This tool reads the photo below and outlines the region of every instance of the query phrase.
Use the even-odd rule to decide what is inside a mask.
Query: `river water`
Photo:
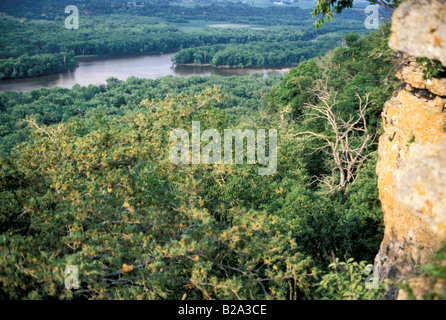
[[[79,84],[82,86],[106,84],[106,78],[113,77],[124,80],[131,76],[154,79],[167,75],[187,77],[192,76],[221,75],[247,75],[255,73],[262,73],[266,76],[272,73],[278,73],[282,74],[290,69],[223,69],[211,67],[191,66],[178,66],[174,68],[171,59],[175,53],[168,53],[166,54],[108,57],[97,57],[83,58],[79,59],[79,66],[74,70],[62,73],[28,78],[0,81],[0,91],[10,90],[21,91],[25,91],[42,88],[51,88],[57,86],[66,88],[70,88],[75,84]]]

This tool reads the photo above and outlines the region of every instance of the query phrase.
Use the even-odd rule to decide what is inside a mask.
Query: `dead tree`
[[[349,185],[355,182],[357,178],[357,173],[370,154],[366,151],[374,142],[376,135],[368,130],[366,118],[366,110],[370,103],[369,96],[367,93],[364,101],[359,94],[355,93],[359,103],[358,114],[352,115],[346,120],[335,112],[334,108],[337,105],[336,94],[329,89],[326,82],[320,81],[316,87],[314,92],[319,101],[319,104],[305,104],[305,122],[320,119],[328,123],[328,134],[306,131],[298,133],[298,135],[309,135],[321,139],[324,143],[320,148],[314,148],[315,152],[320,151],[327,152],[332,158],[335,164],[332,175],[326,175],[315,177],[313,181],[323,183],[327,188],[327,195],[336,191],[340,191],[343,197],[341,202],[345,201]]]

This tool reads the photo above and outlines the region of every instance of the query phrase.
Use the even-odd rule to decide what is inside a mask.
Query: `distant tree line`
[[[235,29],[203,28],[198,31],[190,32],[154,18],[111,15],[84,18],[80,30],[67,30],[61,22],[53,21],[22,21],[12,18],[5,18],[0,23],[3,32],[0,36],[0,79],[8,79],[26,77],[61,72],[76,67],[74,56],[131,54],[151,52],[155,53],[181,50],[174,58],[174,63],[211,63],[217,66],[230,65],[242,67],[255,66],[292,65],[326,52],[338,45],[343,33],[358,29],[358,24],[353,21],[344,25],[327,25],[320,29],[316,29],[310,26],[302,27],[275,27],[258,30],[249,28]],[[216,45],[215,49],[210,47]],[[180,49],[194,48],[187,50]],[[319,37],[320,41],[315,41]]]
[[[293,65],[324,52],[335,47],[341,34],[357,30],[363,19],[355,13],[343,16],[335,23],[317,29],[312,25],[311,14],[297,7],[285,8],[276,7],[264,8],[234,3],[227,3],[191,6],[181,6],[160,1],[148,2],[138,2],[136,6],[130,5],[125,1],[56,1],[50,0],[38,1],[20,0],[15,2],[1,1],[0,10],[13,17],[2,17],[0,24],[0,79],[12,79],[61,72],[76,67],[74,56],[155,53],[207,46],[220,45],[228,45],[226,47],[200,48],[179,53],[175,59],[177,63],[211,63],[215,65],[232,65],[242,67],[250,66]],[[201,27],[192,31],[182,28],[191,21],[220,21],[228,23],[244,23],[252,26],[263,26],[256,29],[249,28],[227,29]],[[80,25],[79,30],[67,30],[64,26],[64,6],[68,4],[73,4],[79,7]],[[316,43],[306,43],[306,41],[313,41],[320,35],[337,34]]]
[[[215,66],[248,67],[275,66],[291,66],[296,65],[300,62],[322,54],[335,47],[340,44],[342,38],[342,34],[328,34],[320,37],[319,41],[310,42],[308,41],[287,41],[270,43],[264,42],[260,42],[245,44],[234,44],[224,45],[206,46],[184,49],[175,54],[173,61],[176,64],[211,64]]]
[[[12,79],[17,78],[37,76],[56,73],[66,71],[75,68],[77,64],[73,58],[75,53],[71,50],[70,52],[52,53],[47,53],[30,56],[26,53],[16,58],[1,59],[0,64],[0,79]]]
[[[232,23],[242,23],[272,26],[285,25],[311,25],[314,21],[307,9],[303,9],[297,6],[287,7],[276,6],[260,7],[238,2],[222,2],[216,3],[212,1],[206,4],[192,5],[185,6],[171,1],[159,1],[155,0],[135,1],[118,0],[102,1],[78,0],[43,0],[39,1],[27,0],[5,0],[0,3],[0,11],[13,16],[31,19],[54,20],[65,18],[64,9],[68,4],[78,6],[80,15],[86,16],[90,15],[127,14],[155,17],[174,23],[185,23],[196,20],[215,21],[228,21]],[[346,14],[338,15],[337,20],[363,19],[363,12],[351,10]],[[365,6],[359,3],[358,7]]]

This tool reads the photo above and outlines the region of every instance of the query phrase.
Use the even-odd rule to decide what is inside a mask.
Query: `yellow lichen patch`
[[[441,46],[441,39],[436,35],[434,35],[434,41],[433,45],[434,47],[439,46]]]
[[[430,200],[426,199],[422,208],[421,207],[422,213],[426,213],[427,214],[432,215],[433,205],[433,204]]]
[[[425,186],[423,184],[419,183],[419,184],[414,185],[415,188],[418,192],[420,196],[425,196],[426,194]]]
[[[446,238],[446,224],[442,223],[438,223],[437,228],[437,232],[441,237]]]
[[[406,89],[399,90],[396,96],[386,103],[383,113],[383,120],[384,134],[380,137],[378,150],[379,158],[377,165],[379,195],[381,200],[384,217],[385,231],[380,253],[377,258],[381,268],[389,268],[389,265],[401,268],[403,274],[412,272],[408,265],[406,259],[416,257],[421,264],[429,262],[430,254],[446,235],[446,225],[436,214],[440,205],[435,198],[430,195],[432,185],[423,179],[427,178],[425,174],[419,175],[421,180],[417,179],[413,173],[405,167],[409,158],[413,160],[411,154],[416,145],[424,146],[440,143],[446,135],[445,127],[446,115],[444,108],[445,99],[438,95],[434,98],[419,95],[406,85]],[[411,81],[422,77],[408,74],[402,79],[413,87]],[[420,205],[415,208],[413,204],[417,200]],[[416,141],[408,143],[412,137],[416,137]],[[404,189],[399,188],[400,184],[405,185]],[[444,92],[441,87],[437,92]],[[411,186],[408,179],[414,182]],[[398,174],[402,169],[404,174]],[[403,203],[399,199],[408,201]],[[425,250],[418,250],[421,246]],[[434,164],[429,163],[429,168]],[[401,250],[396,244],[400,245]]]

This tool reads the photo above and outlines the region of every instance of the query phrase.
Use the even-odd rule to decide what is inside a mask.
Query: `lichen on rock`
[[[417,89],[425,89],[434,94],[438,96],[446,97],[446,78],[441,78],[423,79],[423,72],[421,66],[417,64],[416,58],[405,54],[399,58],[400,64],[397,66],[396,75],[399,78],[405,83],[410,84],[411,87]]]
[[[384,237],[378,254],[374,261],[380,278],[385,278],[397,283],[407,279],[413,285],[414,293],[418,299],[428,287],[422,273],[422,265],[430,262],[432,254],[439,248],[446,235],[446,78],[423,80],[421,68],[415,63],[419,56],[440,61],[446,67],[446,0],[419,1],[407,0],[398,7],[393,16],[389,46],[400,55],[400,61],[396,69],[396,76],[402,80],[402,84],[386,104],[382,114],[384,134],[380,136],[377,168],[379,193],[383,211],[385,227]],[[399,291],[397,286],[392,286],[385,295],[385,299],[404,299],[405,295]]]
[[[414,142],[410,147],[410,151],[408,157],[402,161],[399,168],[395,173],[395,188],[397,191],[397,200],[414,213],[426,222],[432,232],[442,237],[446,237],[446,136],[440,143],[428,144],[422,145]]]
[[[441,62],[443,66],[446,66],[446,0],[405,0],[394,13],[392,18],[391,37],[389,44],[390,48],[396,51],[402,51],[416,57],[424,57]]]

